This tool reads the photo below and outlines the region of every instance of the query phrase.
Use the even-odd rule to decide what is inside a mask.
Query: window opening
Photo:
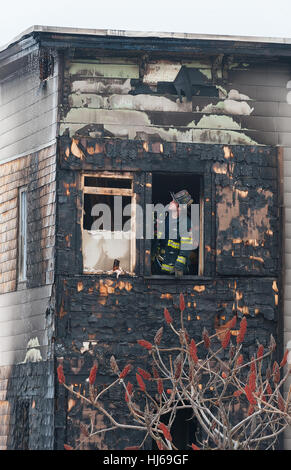
[[[191,443],[196,443],[197,439],[196,435],[198,430],[197,421],[195,417],[193,417],[193,410],[189,408],[185,408],[176,411],[176,415],[171,428],[171,434],[173,439],[173,443],[178,450],[191,450]],[[168,414],[161,416],[161,421],[168,426],[169,422],[170,414]],[[154,450],[158,449],[156,444],[154,440],[152,442],[152,449]]]
[[[128,173],[124,174],[104,173],[84,176],[83,221],[82,225],[83,237],[82,250],[83,248],[83,264],[84,272],[89,273],[108,272],[118,270],[121,272],[133,273],[135,266],[135,235],[136,230],[135,223],[136,197],[132,188],[133,184],[132,175]]]
[[[152,275],[174,275],[178,277],[188,275],[203,275],[203,193],[202,176],[195,174],[183,173],[152,173],[152,203],[154,206],[154,238],[151,244],[151,271]],[[183,223],[182,212],[178,212],[182,216],[177,219],[177,223],[173,220],[175,211],[180,211],[179,205],[184,208],[184,221]],[[161,205],[169,210],[159,213],[159,209],[157,205]],[[177,226],[176,231],[171,230],[171,223],[173,222],[173,227]],[[160,223],[160,219],[165,220],[164,225]],[[172,201],[174,201],[174,213],[172,206]],[[183,228],[187,229],[187,234]]]
[[[27,273],[27,188],[21,188],[19,192],[19,242],[18,240],[19,248],[19,281],[25,281]]]

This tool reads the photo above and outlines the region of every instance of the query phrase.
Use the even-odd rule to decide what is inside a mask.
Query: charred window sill
[[[200,276],[190,275],[186,275],[179,278],[174,277],[176,276],[160,275],[153,275],[151,276],[144,276],[144,279],[149,280],[163,280],[167,281],[171,280],[172,281],[179,282],[183,281],[184,282],[196,280],[194,281],[204,281],[213,280],[213,278],[211,277]]]
[[[130,273],[124,272],[126,273],[120,273],[117,277],[117,273],[115,272],[110,272],[106,271],[100,272],[84,272],[81,274],[76,276],[78,277],[82,276],[87,277],[93,277],[91,276],[100,277],[110,277],[117,278],[115,277],[121,278],[119,277],[126,278],[133,278],[140,277],[135,273]]]

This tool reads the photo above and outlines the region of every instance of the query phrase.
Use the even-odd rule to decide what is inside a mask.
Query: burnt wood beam
[[[134,38],[106,36],[71,35],[44,33],[35,33],[35,37],[44,47],[67,48],[92,48],[107,51],[133,51],[141,54],[152,53],[176,53],[183,54],[187,56],[195,54],[210,54],[214,55],[225,54],[244,54],[250,56],[273,57],[271,56],[287,57],[291,57],[291,44],[264,43],[241,41],[243,42],[236,41],[191,39],[157,38]]]

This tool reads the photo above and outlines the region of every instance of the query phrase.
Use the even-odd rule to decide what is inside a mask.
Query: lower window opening
[[[133,273],[135,268],[135,195],[132,188],[132,177],[127,174],[105,172],[104,174],[85,174],[83,179],[84,183],[82,235],[83,273],[97,273],[118,271],[119,273]]]
[[[177,410],[176,416],[173,423],[171,427],[171,434],[173,441],[173,443],[178,450],[191,450],[191,445],[192,443],[196,444],[197,422],[196,418],[193,417],[193,410],[188,408]],[[161,417],[161,421],[168,426],[169,419],[169,415],[165,415]],[[156,443],[153,439],[152,444],[152,450],[159,450]]]
[[[121,225],[118,231],[111,230],[114,224],[114,196],[108,195],[102,195],[84,194],[84,213],[83,240],[86,250],[84,250],[84,263],[86,271],[109,271],[113,269],[115,259],[117,258],[125,271],[130,271],[130,255],[131,241],[129,237],[125,237],[123,228],[130,217],[121,217]],[[110,209],[110,226],[101,223],[97,230],[93,227],[97,217],[92,214],[92,208],[98,204],[104,205]],[[131,204],[131,197],[122,196],[121,199],[122,211],[126,205]]]

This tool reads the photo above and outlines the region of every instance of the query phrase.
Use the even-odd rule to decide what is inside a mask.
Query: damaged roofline
[[[92,47],[105,49],[109,50],[120,49],[121,46],[128,50],[136,50],[152,52],[169,52],[200,53],[204,52],[213,53],[238,53],[254,55],[287,57],[291,55],[291,38],[274,38],[250,36],[241,36],[183,33],[128,31],[124,30],[92,29],[46,26],[35,25],[29,28],[0,48],[0,61],[5,51],[11,48],[11,56],[15,53],[13,49],[16,45],[30,37],[32,37],[43,46],[61,48],[76,47]]]

